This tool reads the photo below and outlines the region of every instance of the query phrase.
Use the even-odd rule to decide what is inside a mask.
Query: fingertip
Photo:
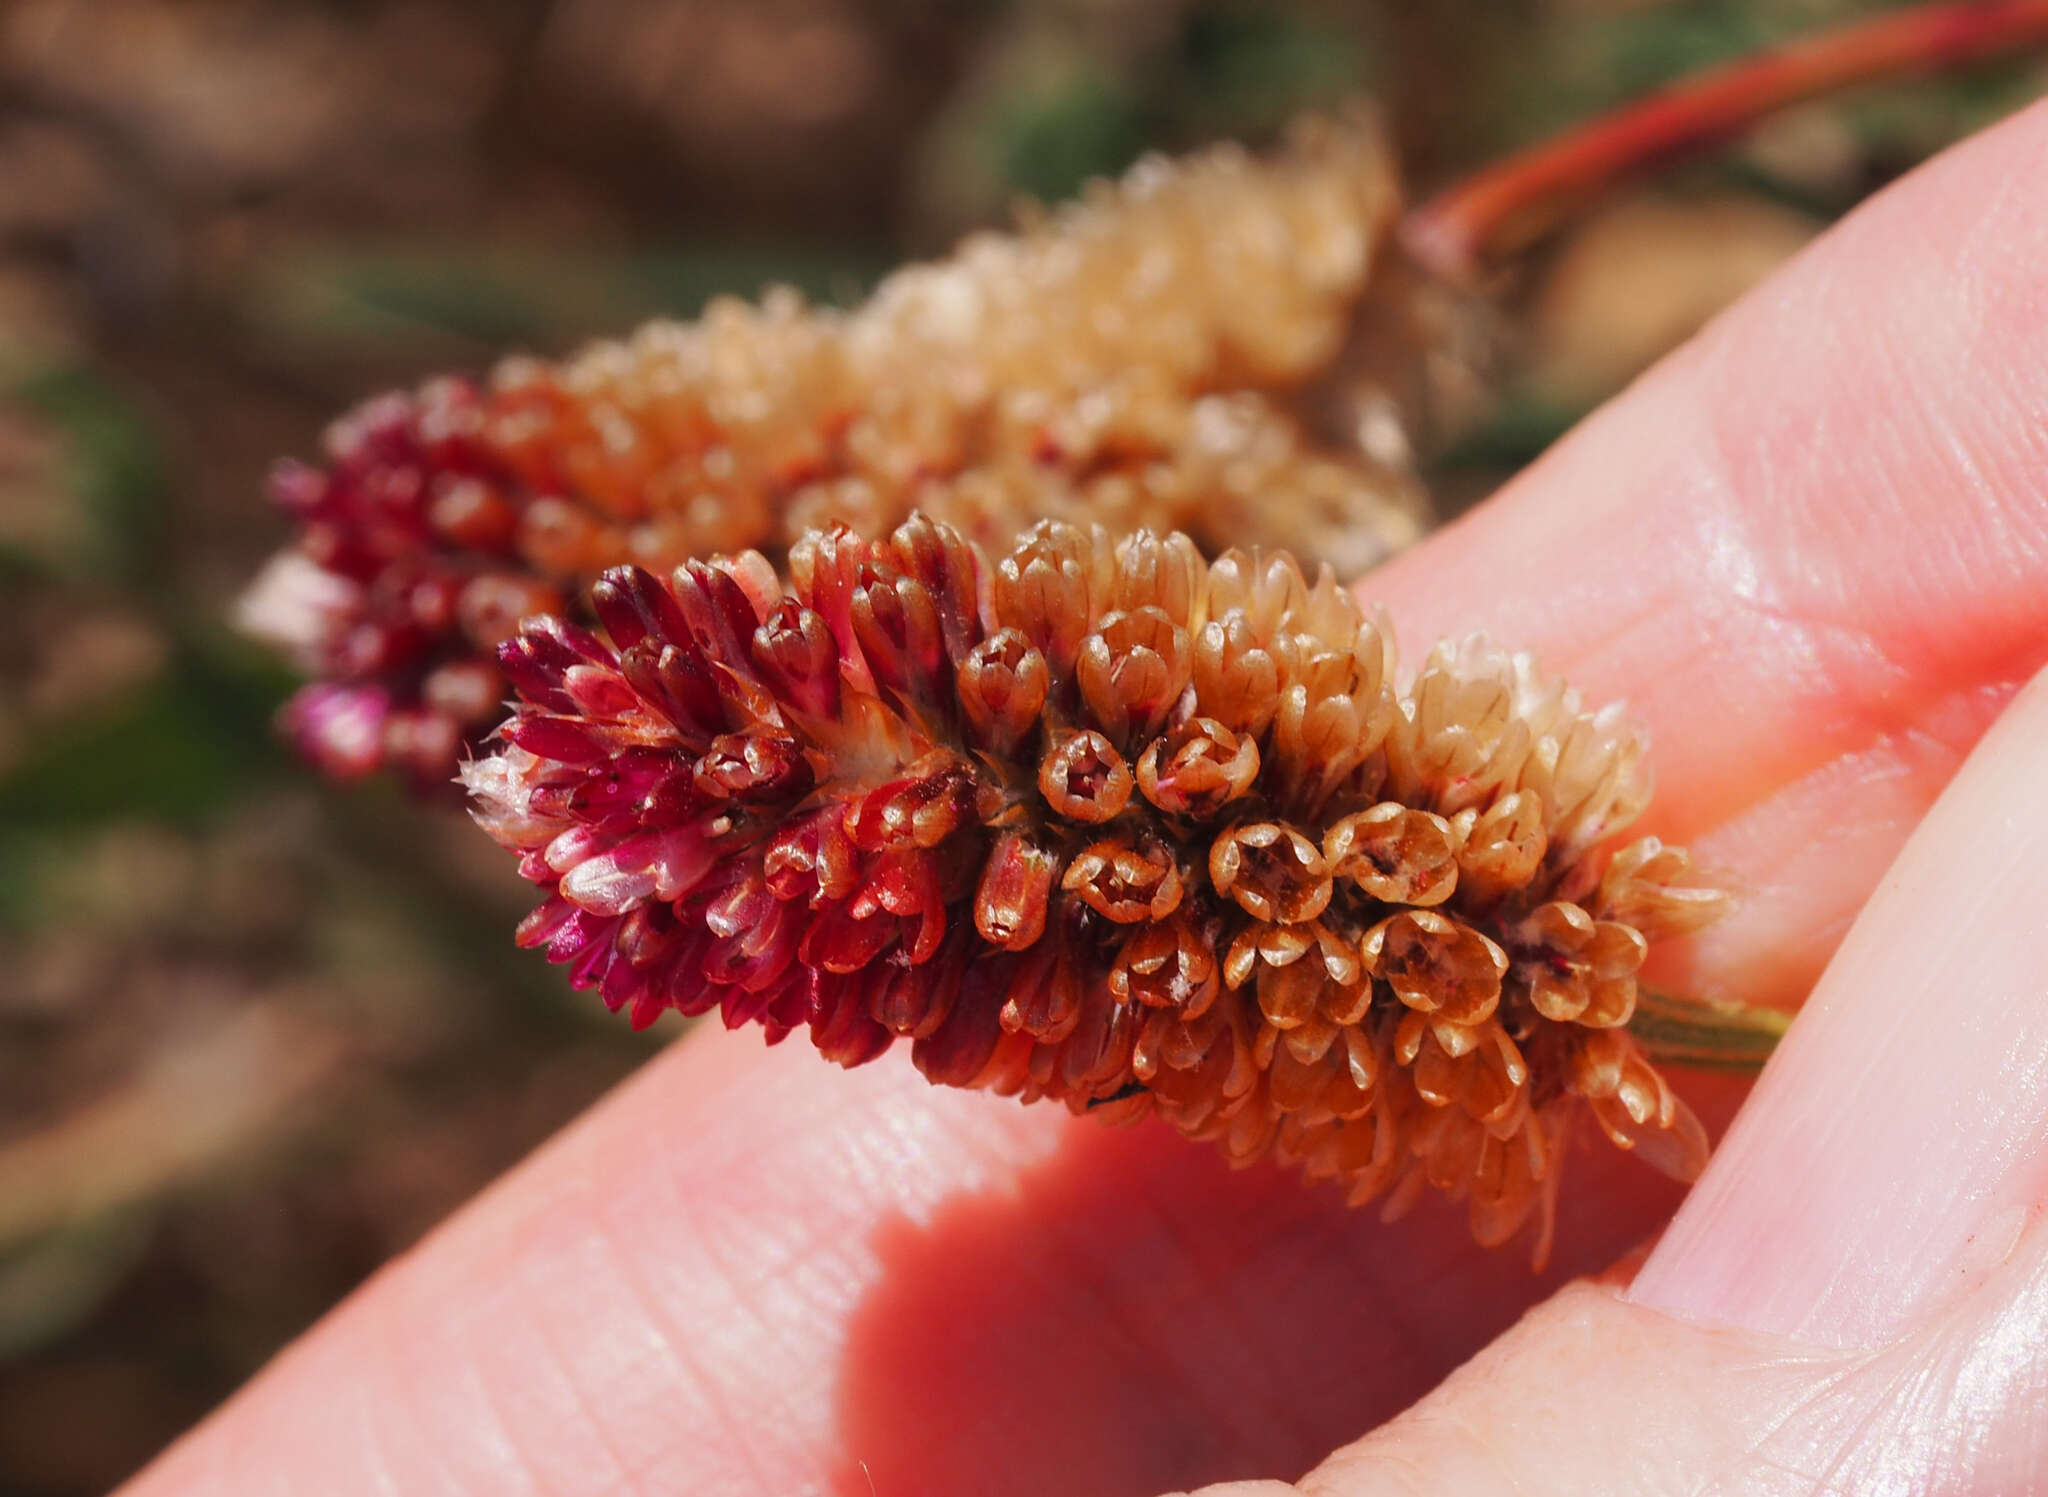
[[[1628,1293],[1633,1302],[1702,1322],[1796,1336],[1825,1345],[1860,1345],[1890,1337],[1942,1299],[1975,1239],[2048,1186],[2048,946],[2039,939],[2041,870],[2048,867],[2048,783],[2038,746],[2048,735],[2048,673],[2018,696],[1923,822],[1872,897],[1710,1167]]]

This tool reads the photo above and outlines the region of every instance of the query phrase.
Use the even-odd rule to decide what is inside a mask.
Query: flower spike
[[[1367,123],[1307,124],[1270,160],[1225,145],[1175,163],[1155,158],[1010,235],[975,235],[944,262],[901,268],[854,310],[812,307],[785,288],[752,305],[721,297],[693,322],[661,321],[560,362],[510,358],[485,380],[445,379],[371,401],[330,429],[324,466],[281,465],[270,488],[300,533],[243,608],[244,622],[315,678],[286,713],[288,734],[325,771],[345,778],[392,766],[423,782],[442,781],[499,720],[504,686],[491,655],[528,614],[563,610],[606,568],[628,564],[662,572],[697,555],[757,549],[781,561],[800,538],[840,522],[876,534],[921,508],[994,545],[1047,516],[1191,531],[1214,551],[1241,534],[1307,545],[1355,573],[1415,539],[1424,507],[1413,473],[1363,452],[1314,388],[1337,361],[1391,233],[1400,187],[1381,138]],[[853,555],[789,558],[798,570],[821,567],[819,611],[839,640],[850,625],[881,635],[931,622],[955,645],[962,621],[945,558],[930,559],[929,604],[866,587]]]
[[[800,542],[794,575],[769,595],[759,557],[688,564],[667,583],[628,567],[604,575],[593,606],[610,639],[541,620],[501,650],[521,699],[496,751],[464,769],[477,819],[545,892],[520,936],[640,1025],[669,1010],[763,1025],[772,1043],[803,1027],[829,1058],[859,1065],[905,1037],[926,1076],[1121,1119],[1153,1114],[1243,1163],[1271,1153],[1364,1199],[1404,1203],[1426,1184],[1466,1198],[1478,1237],[1498,1243],[1530,1224],[1546,1244],[1560,1159],[1576,1118],[1684,1179],[1704,1163],[1706,1136],[1628,1029],[1647,946],[1710,921],[1729,901],[1676,850],[1648,838],[1616,845],[1649,796],[1640,736],[1613,711],[1590,712],[1521,657],[1474,639],[1434,650],[1405,691],[1393,686],[1389,642],[1326,572],[1312,586],[1285,554],[1230,553],[1207,565],[1186,538],[1141,532],[1122,540],[1045,521],[989,560],[951,528],[920,515],[878,540],[836,530]]]

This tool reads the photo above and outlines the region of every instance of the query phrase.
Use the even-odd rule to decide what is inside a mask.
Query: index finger
[[[1237,1174],[1158,1130],[1118,1133],[928,1086],[895,1059],[843,1076],[800,1053],[706,1033],[680,1045],[348,1304],[144,1479],[138,1491],[540,1491],[1140,1493],[1235,1475],[1291,1473],[1412,1398],[1553,1284],[1467,1244],[1461,1223],[1436,1212],[1388,1229],[1265,1168]],[[2048,243],[2048,110],[2036,109],[1891,191],[1567,441],[1501,497],[1371,580],[1411,642],[1483,625],[1600,698],[1627,696],[1652,728],[1664,788],[1653,821],[1735,869],[1751,891],[1745,910],[1685,958],[1684,982],[1702,992],[1793,991],[1812,975],[1905,833],[2016,684],[2048,657],[2047,292],[2036,268]],[[1558,1273],[1601,1264],[1666,1214],[1673,1197],[1630,1163],[1602,1155],[1568,1182]]]

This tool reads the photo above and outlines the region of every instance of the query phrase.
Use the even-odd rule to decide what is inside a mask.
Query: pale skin
[[[2048,1481],[2048,920],[2048,162],[2048,105],[1968,143],[1869,204],[1482,508],[1370,580],[1411,653],[1438,636],[1484,627],[1603,701],[1625,696],[1651,729],[1660,793],[1645,828],[1690,845],[1745,886],[1742,910],[1658,971],[1665,986],[1761,1003],[1814,999],[1675,1221],[1676,1191],[1602,1144],[1571,1158],[1552,1270],[1470,1244],[1458,1212],[1431,1206],[1392,1226],[1266,1166],[1239,1173],[1155,1126],[1126,1130],[923,1083],[900,1054],[848,1074],[751,1034],[693,1033],[353,1297],[127,1490],[135,1497],[340,1493],[911,1497],[915,1494],[1266,1497],[1425,1493],[2027,1492]],[[1689,1079],[1684,1089],[1717,1124],[1742,1100],[1731,1083]]]

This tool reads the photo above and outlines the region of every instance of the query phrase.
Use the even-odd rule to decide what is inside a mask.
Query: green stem
[[[1663,161],[1725,141],[1791,104],[1851,86],[1965,63],[2048,41],[2048,0],[1953,0],[1911,5],[1712,69],[1485,168],[1411,211],[1401,226],[1402,241],[1417,262],[1446,281],[1469,282],[1498,260],[1527,248],[1591,198]]]
[[[1737,1004],[1718,1004],[1645,990],[1641,990],[1629,1028],[1654,1060],[1675,1065],[1753,1075],[1760,1071],[1791,1024],[1792,1015],[1782,1010]]]

